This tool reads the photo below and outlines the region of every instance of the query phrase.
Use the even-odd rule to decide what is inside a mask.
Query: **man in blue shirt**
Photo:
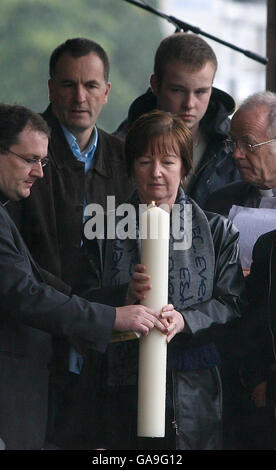
[[[96,127],[96,121],[108,99],[111,85],[109,81],[109,61],[106,53],[101,46],[93,41],[83,38],[75,38],[68,40],[56,48],[51,55],[49,67],[50,78],[48,83],[50,104],[42,115],[51,129],[49,152],[50,163],[45,169],[44,178],[35,185],[31,196],[18,207],[10,207],[10,212],[15,219],[32,254],[41,267],[54,274],[72,287],[74,292],[84,296],[90,288],[98,288],[83,248],[83,218],[86,204],[98,203],[106,210],[107,196],[115,196],[116,206],[122,203],[132,191],[132,185],[127,176],[124,160],[124,144],[120,139]],[[60,340],[56,340],[56,359],[52,375],[55,405],[60,402],[61,406],[55,407],[54,420],[58,412],[63,422],[64,413],[63,406],[67,404],[70,409],[71,397],[67,394],[73,390],[71,382],[76,379],[81,367],[80,357],[68,349],[69,345]],[[70,372],[68,371],[70,357]]]

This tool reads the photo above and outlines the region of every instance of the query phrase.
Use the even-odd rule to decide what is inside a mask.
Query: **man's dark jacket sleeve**
[[[43,283],[39,272],[18,231],[6,212],[1,207],[0,216],[0,271],[1,319],[8,322],[15,321],[47,332],[58,336],[62,336],[74,341],[85,341],[86,345],[101,352],[105,350],[113,327],[115,316],[115,309],[104,305],[92,303],[74,295],[70,297]]]

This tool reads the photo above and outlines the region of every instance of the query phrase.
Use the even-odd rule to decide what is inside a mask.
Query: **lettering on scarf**
[[[131,245],[126,249],[125,247],[127,246],[124,240],[116,239],[112,241],[111,254],[110,280],[111,285],[119,285],[129,281],[133,273],[135,265],[139,262],[138,259],[138,253],[136,240],[130,241]],[[127,263],[126,260],[130,260]]]
[[[192,236],[190,248],[178,251],[174,249],[174,243],[177,239],[175,234],[172,229],[172,216],[171,223],[168,287],[168,301],[180,309],[185,309],[191,306],[205,301],[211,298],[214,272],[214,258],[213,241],[208,222],[204,213],[195,205],[193,205],[192,218],[193,225],[192,230]],[[140,262],[140,247],[141,242],[139,238],[138,219],[137,215],[136,222],[136,239],[128,239],[122,240],[117,237],[115,240],[108,240],[105,256],[105,285],[117,285],[129,282],[135,265]],[[183,227],[183,205],[187,204],[188,200],[180,201],[179,220],[180,232]]]
[[[199,226],[192,228],[192,246],[195,253],[199,247],[198,245],[200,244],[200,245],[204,244],[204,240],[201,234],[201,230],[200,226]]]
[[[199,286],[198,289],[198,301],[202,302],[204,297],[206,293],[206,282],[207,278],[205,274],[207,270],[207,265],[205,257],[201,256],[197,256],[195,259],[195,263],[197,268],[200,268],[200,271],[198,273],[200,280]]]
[[[180,299],[182,306],[187,301],[192,299],[194,297],[193,295],[189,295],[189,291],[191,286],[191,278],[190,271],[188,267],[184,267],[179,270],[180,284]]]
[[[123,256],[123,249],[122,245],[120,241],[115,239],[112,243],[112,249],[111,251],[112,255],[111,268],[111,276],[110,281],[111,279],[111,285],[119,285],[120,283],[120,274],[121,270],[119,266],[119,264]]]
[[[197,274],[197,282],[198,286],[197,291],[197,301],[202,302],[206,293],[206,282],[207,278],[205,274],[207,271],[207,263],[206,258],[202,255],[195,257],[195,267]],[[202,227],[198,226],[193,229],[193,236],[192,245],[195,253],[204,246],[204,238],[201,233],[201,228]]]
[[[168,299],[169,303],[172,303],[172,298],[174,294],[175,289],[174,288],[174,278],[175,280],[174,271],[174,261],[172,256],[170,254],[169,259],[169,267],[168,286]]]

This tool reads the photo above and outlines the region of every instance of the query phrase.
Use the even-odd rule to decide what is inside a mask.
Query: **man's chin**
[[[83,132],[93,127],[93,125],[90,120],[87,119],[82,116],[78,117],[73,117],[68,118],[67,122],[65,123],[64,124],[67,129],[72,133],[77,132]]]
[[[242,180],[248,183],[250,183],[254,185],[257,185],[255,184],[260,182],[258,180],[256,177],[252,172],[250,169],[242,168],[238,168],[239,172],[241,176]]]
[[[182,119],[187,128],[191,131],[194,136],[199,126],[199,124],[196,120],[196,122],[191,120],[186,120]]]
[[[25,189],[21,191],[21,192],[16,195],[17,197],[16,201],[27,198],[29,197],[31,192],[31,188],[25,188]]]

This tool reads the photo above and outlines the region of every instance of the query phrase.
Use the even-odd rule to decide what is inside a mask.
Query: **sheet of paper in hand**
[[[239,242],[240,250],[240,258],[243,270],[244,269],[250,268],[252,261],[252,253],[253,247],[259,236],[276,228],[276,210],[271,208],[252,208],[237,206],[233,205],[229,213],[229,218],[240,232],[240,238]]]

